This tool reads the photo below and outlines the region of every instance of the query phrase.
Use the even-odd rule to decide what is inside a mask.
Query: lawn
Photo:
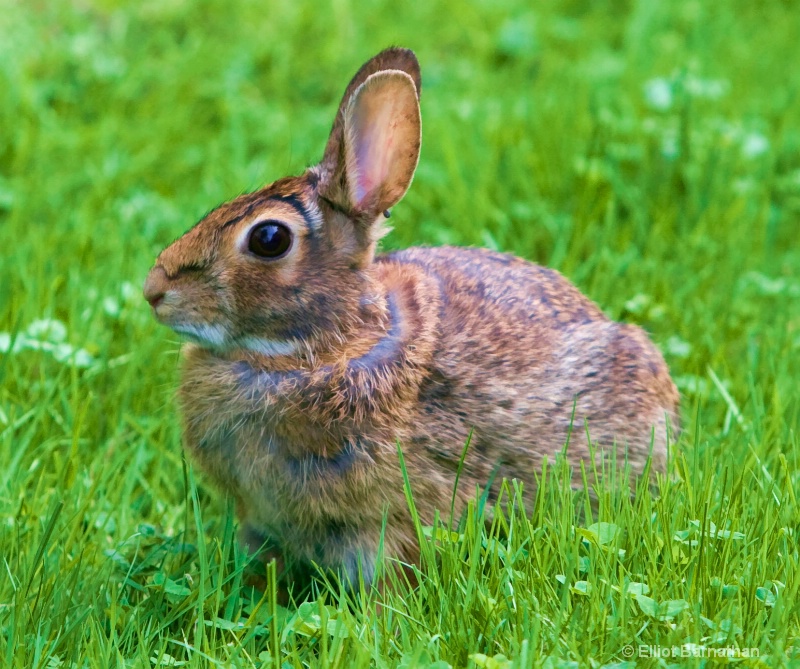
[[[800,248],[800,15],[794,2],[738,0],[672,2],[563,0],[533,4],[523,0],[325,3],[240,0],[0,0],[0,659],[8,667],[488,667],[620,667],[723,663],[723,653],[748,666],[800,666]],[[419,528],[425,550],[419,588],[395,584],[378,607],[366,592],[350,596],[333,582],[288,609],[274,605],[271,574],[265,596],[245,585],[246,558],[236,544],[232,506],[183,460],[175,401],[179,340],[153,320],[139,289],[157,253],[218,203],[318,161],[343,88],[361,62],[390,43],[414,48],[423,67],[423,149],[415,184],[393,214],[386,249],[419,244],[481,245],[508,251],[560,270],[614,318],[640,324],[662,349],[681,392],[684,430],[654,491],[641,484],[632,496],[618,482],[585,474],[600,499],[596,509],[574,504],[563,462],[552,462],[529,508],[513,505],[484,529],[480,499],[456,529]]]

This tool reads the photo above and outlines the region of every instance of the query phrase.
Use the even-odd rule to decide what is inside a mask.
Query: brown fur
[[[419,553],[405,498],[395,443],[401,443],[422,521],[431,523],[435,510],[448,511],[460,456],[470,432],[472,439],[458,487],[456,511],[494,476],[520,479],[531,491],[543,461],[565,449],[575,469],[590,458],[585,424],[600,454],[627,458],[633,474],[641,474],[651,453],[656,471],[664,468],[668,431],[677,432],[678,395],[662,357],[640,328],[612,322],[560,274],[508,255],[470,248],[415,248],[373,258],[383,208],[396,204],[410,183],[419,147],[415,95],[398,104],[391,131],[405,143],[407,160],[359,202],[353,201],[353,179],[365,176],[346,161],[361,139],[347,135],[348,109],[364,102],[352,96],[378,94],[359,110],[367,126],[384,113],[372,113],[393,90],[419,90],[419,71],[412,52],[393,48],[365,65],[347,89],[321,165],[296,178],[286,178],[219,208],[161,253],[144,287],[159,319],[174,328],[210,326],[210,331],[193,330],[198,344],[187,344],[180,396],[186,448],[220,488],[235,496],[245,542],[255,547],[266,542],[266,556],[283,558],[299,575],[313,562],[357,579],[359,563],[368,582],[372,579],[384,513],[388,516],[385,553],[412,563]],[[293,247],[284,258],[266,261],[248,254],[241,245],[250,225],[262,220],[280,220],[294,232]],[[409,74],[382,77],[384,70]],[[293,341],[292,351],[278,350]]]

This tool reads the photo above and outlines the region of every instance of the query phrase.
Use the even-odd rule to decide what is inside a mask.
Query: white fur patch
[[[295,340],[276,340],[251,336],[249,336],[236,341],[241,347],[266,356],[273,357],[294,354],[298,349],[298,342]]]
[[[171,326],[173,330],[180,334],[185,335],[203,344],[218,348],[222,348],[226,342],[226,332],[225,328],[219,325],[209,324],[179,324]]]
[[[253,336],[249,336],[233,340],[229,339],[226,328],[217,324],[179,324],[170,326],[174,331],[191,339],[201,345],[220,351],[226,351],[238,348],[245,349],[270,357],[289,355],[298,351],[300,343],[296,340],[277,340]]]

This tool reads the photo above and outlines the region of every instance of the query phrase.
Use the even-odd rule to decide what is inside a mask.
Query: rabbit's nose
[[[150,303],[151,307],[156,308],[160,304],[164,297],[164,292],[159,292],[149,296],[146,296],[146,300]]]
[[[161,303],[165,295],[165,286],[166,276],[162,267],[155,267],[150,272],[145,282],[143,289],[143,293],[145,298],[150,305],[155,308]]]

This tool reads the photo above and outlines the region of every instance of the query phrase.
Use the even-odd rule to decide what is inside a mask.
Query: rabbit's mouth
[[[154,303],[150,300],[154,317],[159,323],[168,327],[175,332],[193,342],[205,347],[219,349],[225,347],[230,338],[229,327],[222,323],[211,323],[193,319],[190,314],[183,313],[179,303],[177,304],[175,291],[167,291],[160,295],[158,300]]]
[[[248,335],[237,331],[223,314],[216,313],[210,314],[197,306],[209,301],[195,295],[193,300],[177,289],[164,289],[159,280],[164,271],[157,268],[149,275],[144,289],[145,297],[150,304],[155,319],[189,341],[217,354],[227,354],[237,351],[245,350],[267,357],[289,356],[302,349],[303,340],[297,337],[273,338],[257,335]]]

